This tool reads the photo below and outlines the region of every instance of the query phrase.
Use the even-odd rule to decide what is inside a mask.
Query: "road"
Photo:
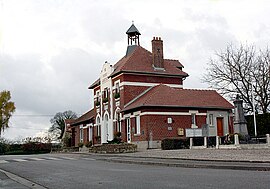
[[[194,168],[171,167],[154,165],[143,165],[124,163],[109,162],[108,159],[112,160],[112,157],[74,154],[44,154],[42,155],[20,156],[0,156],[0,169],[7,171],[49,189],[78,189],[91,188],[95,189],[102,188],[114,188],[119,189],[124,188],[133,189],[154,188],[158,189],[169,188],[253,188],[269,188],[270,184],[270,171],[252,171],[238,170],[216,169]]]

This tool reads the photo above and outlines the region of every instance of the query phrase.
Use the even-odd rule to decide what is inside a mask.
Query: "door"
[[[219,117],[218,119],[217,117],[217,136],[224,136],[223,129],[223,118]]]
[[[130,118],[127,118],[126,120],[127,134],[127,142],[130,143],[131,141],[131,129],[130,122]]]

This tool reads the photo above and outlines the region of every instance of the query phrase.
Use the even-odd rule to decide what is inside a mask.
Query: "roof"
[[[125,56],[114,65],[114,72],[110,75],[113,76],[119,73],[124,72],[141,73],[164,75],[170,75],[182,77],[186,77],[189,75],[183,71],[182,72],[183,65],[177,60],[164,59],[164,69],[154,69],[153,64],[152,53],[140,46],[136,46],[132,53],[131,53],[127,56]]]
[[[194,108],[218,109],[226,109],[228,110],[233,108],[232,104],[231,104],[219,94],[213,90],[201,90],[187,89],[173,88],[162,84],[154,87],[142,94],[136,99],[127,104],[122,111],[125,111],[141,107],[171,107]]]
[[[136,34],[141,35],[137,28],[136,28],[134,24],[133,23],[127,31],[126,34],[132,34],[130,35]]]
[[[75,120],[74,121],[71,125],[72,126],[76,126],[82,124],[86,124],[91,123],[91,119],[93,119],[95,114],[94,111],[94,109],[91,109],[91,110],[87,112]]]
[[[92,89],[99,85],[100,85],[100,79],[97,79],[94,83],[89,86],[88,89]]]
[[[76,120],[74,119],[65,119],[64,122],[65,120],[65,124],[71,124]]]

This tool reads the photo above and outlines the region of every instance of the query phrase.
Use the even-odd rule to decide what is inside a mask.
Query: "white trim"
[[[187,115],[191,115],[193,113],[187,112],[144,112],[140,114],[140,116],[147,115],[183,115],[183,116]],[[195,115],[205,116],[208,114],[206,113],[198,113]]]
[[[130,112],[129,114],[125,114],[123,118],[126,119],[126,118],[130,118],[131,116]]]
[[[124,81],[126,82],[121,82],[119,86],[121,87],[126,85],[127,86],[145,86],[150,87],[160,85],[160,83],[154,83],[138,82],[134,82]],[[169,87],[178,88],[183,88],[183,85],[173,84],[163,84],[169,86]]]
[[[132,114],[136,116],[141,114],[141,111],[137,111]]]

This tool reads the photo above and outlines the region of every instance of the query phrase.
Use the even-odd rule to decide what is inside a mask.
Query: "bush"
[[[187,149],[189,148],[189,144],[188,139],[184,138],[180,138],[172,139],[168,138],[170,139],[163,139],[161,143],[161,146],[162,150],[180,149]]]
[[[47,143],[31,142],[27,142],[29,143],[22,144],[22,149],[26,154],[43,153],[47,153],[51,152],[52,145],[50,144],[52,143]]]
[[[84,144],[81,142],[79,142],[78,145],[81,149],[82,148]]]
[[[120,97],[120,93],[115,93],[114,96],[115,99],[118,99]]]
[[[10,144],[6,143],[8,142],[3,139],[0,139],[0,154],[5,154],[6,151],[8,151],[9,145]]]
[[[92,146],[92,141],[88,141],[88,142],[84,145],[88,148]]]

